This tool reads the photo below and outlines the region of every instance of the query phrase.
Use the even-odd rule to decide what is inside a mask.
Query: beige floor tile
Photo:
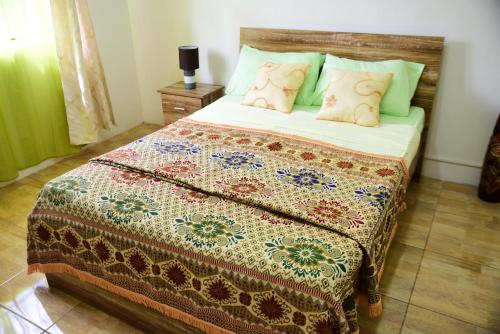
[[[399,333],[402,326],[407,306],[407,304],[397,300],[387,297],[383,297],[383,306],[384,308],[382,316],[378,318],[369,318],[366,311],[368,310],[362,306],[358,307],[360,334],[395,334]]]
[[[22,179],[16,182],[20,182],[22,181],[28,184],[41,190],[45,184],[47,182],[42,181],[32,177],[32,175],[36,175],[36,173],[33,174]]]
[[[442,183],[442,189],[447,190],[464,193],[465,194],[472,195],[476,195],[477,193],[477,187],[475,186],[445,181]]]
[[[432,334],[437,333],[470,334],[494,334],[494,332],[483,329],[468,323],[445,316],[410,304],[409,306],[401,334]]]
[[[435,189],[442,189],[443,185],[444,182],[440,180],[423,176],[418,183],[420,185],[428,188]]]
[[[78,300],[56,289],[50,289],[43,274],[36,274],[28,275],[24,272],[4,284],[0,286],[0,304],[42,328],[48,328],[80,302]]]
[[[44,184],[56,177],[61,175],[75,168],[74,166],[69,166],[66,164],[60,163],[56,164],[48,167],[34,174],[30,175],[30,179],[31,178],[35,180],[39,183],[43,183]]]
[[[16,233],[20,233],[21,229],[23,233],[23,237],[27,236],[26,235],[28,224],[28,216],[30,215],[14,215],[10,220],[14,227],[15,225],[16,229]]]
[[[386,296],[406,302],[409,302],[412,291],[423,254],[423,250],[413,247],[394,242],[391,246],[389,250],[380,287],[380,292]]]
[[[483,201],[477,197],[477,188],[471,186],[452,183],[443,183],[443,187],[439,201],[438,200],[437,210],[454,214],[468,216],[474,219],[477,214],[495,216],[500,218],[500,203],[490,203]]]
[[[477,326],[496,331],[500,331],[500,270],[431,252],[425,251],[410,303],[448,316],[468,322]]]
[[[437,205],[439,198],[442,186],[442,182],[440,181],[428,178],[421,178],[420,182],[417,183],[415,182],[410,183],[406,193],[406,201],[408,205],[412,205],[416,200],[425,203],[429,205],[433,208]]]
[[[26,234],[28,231],[28,217],[24,216],[25,224],[23,224],[21,216],[17,216],[0,220],[0,252],[4,248],[14,244],[18,241],[11,238],[19,239],[20,241],[26,239]]]
[[[23,215],[16,215],[6,219],[0,219],[0,234],[10,234],[8,235],[20,238],[25,239],[27,234],[27,216]],[[1,236],[0,236],[0,243],[3,241]],[[0,250],[3,246],[0,244]]]
[[[26,236],[22,237],[16,236],[7,232],[1,233],[0,231],[0,284],[14,275],[25,269],[27,266],[27,259],[26,255],[27,249],[27,245]]]
[[[0,254],[0,285],[14,276],[20,272],[27,269],[26,259],[23,260],[16,257],[12,258],[12,257],[8,255],[4,255]]]
[[[93,157],[88,157],[86,156],[84,157],[75,158],[63,161],[60,164],[68,167],[68,171],[72,170],[88,162],[89,159]]]
[[[43,329],[39,328],[33,324],[12,312],[0,306],[0,334],[38,334],[43,332]]]
[[[26,270],[28,266],[26,262],[26,250],[23,251],[22,249],[16,250],[10,249],[9,251],[5,251],[0,254],[0,285],[21,271]]]
[[[500,269],[500,217],[496,217],[477,214],[472,218],[469,216],[460,216],[451,214],[444,212],[436,212],[428,242],[427,249],[445,255],[456,257],[467,261],[471,261],[490,266]]]
[[[16,240],[12,240],[13,237],[21,239],[25,241],[27,233],[27,221],[28,215],[22,214],[13,214],[8,218],[0,218],[0,251],[6,247],[13,246],[16,242]]]
[[[408,206],[406,210],[402,213],[400,215],[398,219],[398,228],[396,236],[396,240],[407,245],[424,249],[425,247],[432,223],[435,211],[431,205],[417,200]]]
[[[80,333],[85,334],[119,334],[128,333],[126,334],[142,333],[142,332],[107,314],[85,303],[81,303],[74,308],[47,330],[50,334],[78,334]]]
[[[27,216],[32,209],[39,192],[41,188],[27,184],[18,184],[18,182],[7,185],[6,187],[0,188],[0,220],[8,219],[16,215],[25,215]]]

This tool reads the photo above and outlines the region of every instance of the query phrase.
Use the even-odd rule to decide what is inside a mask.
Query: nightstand
[[[161,95],[162,106],[165,125],[171,124],[179,119],[187,116],[213,102],[223,96],[225,87],[217,85],[198,83],[195,89],[184,89],[184,83],[181,81],[158,90]]]

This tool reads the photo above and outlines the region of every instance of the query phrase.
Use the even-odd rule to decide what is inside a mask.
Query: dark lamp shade
[[[192,46],[186,45],[188,46],[180,46],[179,49],[179,65],[181,69],[189,71],[193,71],[199,68],[198,47],[196,46]]]

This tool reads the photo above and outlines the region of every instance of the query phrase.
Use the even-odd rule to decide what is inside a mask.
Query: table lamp
[[[186,45],[184,46],[179,46],[179,65],[182,70],[184,70],[184,85],[186,89],[192,89],[196,88],[195,70],[199,68],[198,46]]]

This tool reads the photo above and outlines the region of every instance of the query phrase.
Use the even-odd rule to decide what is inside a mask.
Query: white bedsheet
[[[245,106],[240,104],[242,97],[238,96],[225,96],[215,102],[189,116],[189,119],[205,122],[266,130],[270,130],[284,134],[301,136],[357,151],[402,158],[408,168],[417,152],[424,121],[424,109],[416,107],[411,107],[409,117],[400,117],[381,115],[381,123],[379,128],[364,127],[348,123],[320,120],[316,120],[315,116],[320,107],[295,106],[293,111],[288,114],[260,108]]]

